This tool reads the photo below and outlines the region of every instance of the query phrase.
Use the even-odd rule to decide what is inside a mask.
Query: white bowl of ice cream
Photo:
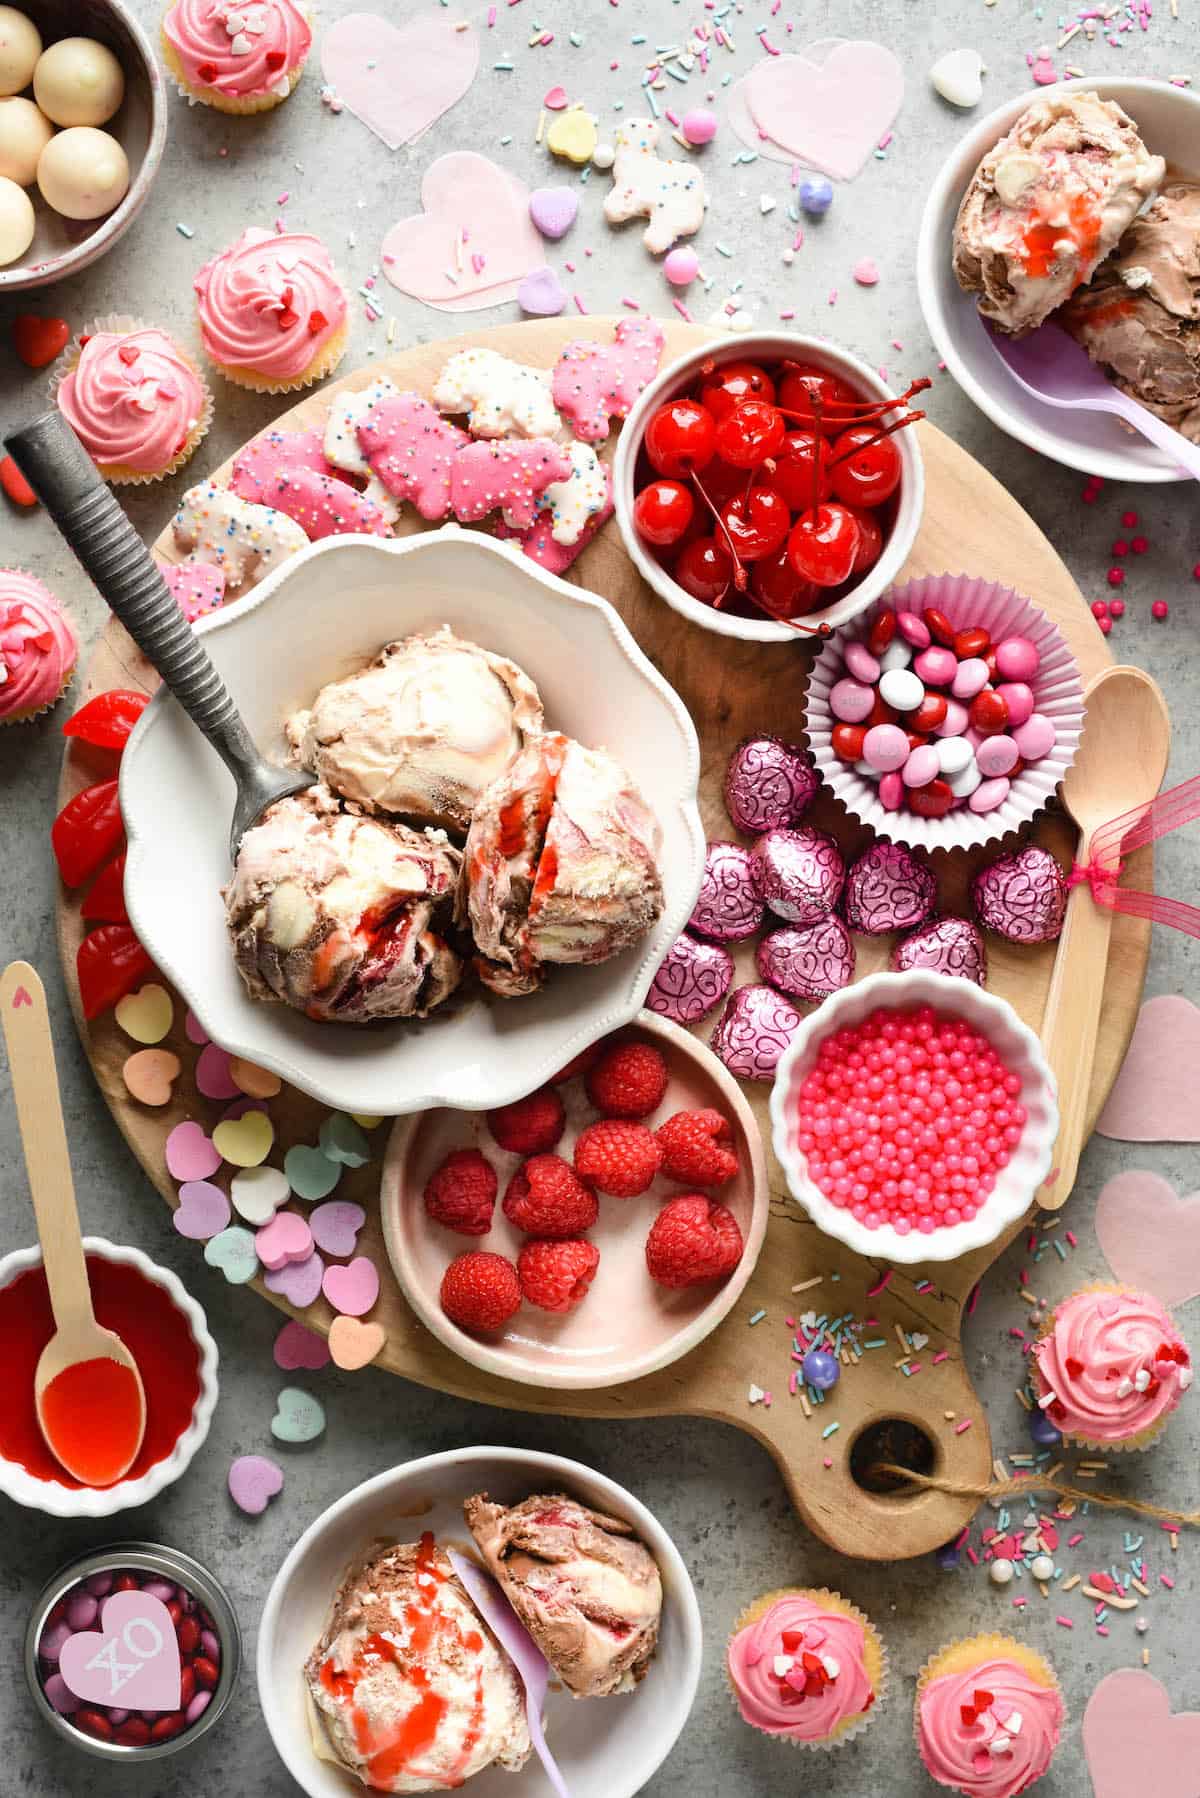
[[[631,895],[608,907],[617,922],[599,946],[626,945],[606,959],[553,970],[539,991],[527,992],[529,967],[514,968],[507,895],[485,880],[473,925],[477,947],[496,972],[486,997],[463,988],[430,1016],[375,1020],[370,998],[343,1005],[335,1023],[312,981],[329,916],[302,887],[294,908],[257,904],[264,884],[233,888],[236,962],[221,894],[230,881],[228,833],[234,798],[232,777],[173,700],[161,693],[144,714],[123,756],[120,793],[129,842],[125,889],[131,922],[158,968],[176,985],[214,1040],[339,1110],[394,1115],[444,1105],[482,1110],[522,1097],[591,1043],[634,1018],[667,948],[683,927],[699,888],[705,843],[695,801],[700,757],[691,718],[607,602],[546,573],[506,544],[452,527],[399,540],[339,536],[308,546],[237,602],[205,618],[197,628],[259,747],[278,760],[288,753],[283,729],[331,682],[356,675],[389,643],[450,628],[456,637],[515,663],[541,695],[545,726],[587,745],[563,760],[576,789],[575,820],[609,801],[635,836],[659,832],[652,905],[650,857],[630,873]],[[419,868],[430,898],[394,965],[395,985],[409,982],[416,1011],[430,1009],[455,971],[446,944],[453,878],[461,852],[424,838],[398,859],[377,819],[341,816],[334,834],[308,800],[303,825],[323,858],[343,853],[351,826],[357,843],[337,894],[348,902],[363,894],[363,914]],[[562,960],[563,918],[550,907],[556,888],[543,903],[545,961]],[[269,884],[276,849],[254,831],[249,874]],[[501,829],[494,827],[468,859],[484,867]],[[442,768],[443,801],[455,804],[455,768]],[[357,773],[373,783],[389,772],[359,757]],[[613,894],[596,877],[596,908],[603,912]],[[524,997],[493,997],[506,986]],[[606,932],[594,918],[580,930]]]
[[[1031,105],[1087,93],[1117,104],[1135,122],[1148,153],[1166,160],[1168,185],[1176,174],[1200,180],[1200,95],[1168,83],[1138,78],[1098,77],[1025,93],[987,116],[966,132],[936,177],[925,205],[917,247],[918,291],[924,317],[938,351],[961,386],[992,421],[1021,442],[1070,467],[1115,480],[1164,482],[1188,478],[1170,457],[1108,414],[1063,411],[1047,406],[1018,386],[1001,363],[977,306],[977,296],[960,288],[952,263],[955,222],[979,164]],[[1200,393],[1200,300],[1197,296],[1194,325],[1198,389]]]
[[[344,1798],[365,1786],[336,1756],[349,1739],[335,1696],[339,1689],[364,1719],[346,1718],[378,1761],[378,1790],[442,1790],[466,1777],[472,1798],[553,1798],[552,1787],[536,1756],[511,1772],[499,1757],[519,1762],[525,1750],[524,1722],[510,1664],[430,1550],[390,1557],[390,1545],[415,1545],[429,1531],[436,1547],[490,1560],[518,1523],[493,1507],[518,1507],[531,1497],[562,1495],[615,1523],[616,1560],[605,1567],[586,1554],[588,1523],[579,1535],[575,1590],[605,1597],[618,1630],[588,1622],[570,1601],[553,1621],[538,1593],[557,1582],[562,1563],[540,1557],[564,1521],[535,1511],[522,1530],[532,1555],[507,1559],[506,1582],[516,1607],[551,1660],[553,1682],[544,1711],[546,1738],[574,1798],[634,1798],[661,1765],[684,1727],[696,1695],[702,1656],[701,1617],[687,1568],[667,1533],[648,1510],[619,1484],[573,1461],[535,1451],[475,1446],[415,1460],[358,1485],[321,1515],[294,1545],[269,1590],[258,1635],[257,1674],[261,1707],[278,1753],[307,1798]],[[363,1640],[382,1623],[396,1648],[375,1679],[364,1677]],[[363,1578],[344,1584],[349,1568],[371,1556],[368,1604],[354,1604]],[[480,1547],[465,1522],[463,1504],[483,1493],[492,1504],[473,1509]],[[319,1710],[310,1697],[306,1663],[322,1696]],[[418,1766],[438,1776],[423,1784]],[[350,1758],[364,1759],[356,1741]]]

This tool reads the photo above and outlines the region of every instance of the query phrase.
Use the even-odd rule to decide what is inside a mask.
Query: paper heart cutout
[[[1147,1671],[1125,1668],[1110,1674],[1095,1688],[1085,1710],[1082,1726],[1083,1746],[1095,1798],[1132,1798],[1140,1792],[1152,1793],[1155,1798],[1195,1798],[1200,1786],[1200,1711],[1172,1713],[1169,1692]]]
[[[1112,1272],[1120,1280],[1151,1294],[1170,1308],[1200,1295],[1200,1191],[1181,1198],[1169,1183],[1150,1171],[1130,1170],[1111,1179],[1099,1194],[1095,1216],[1096,1237]]]
[[[327,1341],[297,1319],[289,1319],[278,1333],[273,1348],[273,1357],[277,1366],[286,1371],[302,1369],[314,1371],[326,1366],[331,1358]]]
[[[316,1300],[321,1291],[325,1265],[320,1254],[315,1251],[305,1261],[286,1264],[277,1270],[267,1272],[263,1280],[267,1290],[282,1296],[298,1310],[304,1309]]]
[[[589,163],[597,141],[596,120],[581,107],[573,107],[559,113],[550,125],[545,137],[546,147],[553,154],[567,159],[578,165]]]
[[[275,1272],[287,1265],[306,1262],[313,1253],[314,1240],[313,1233],[307,1221],[297,1213],[283,1210],[256,1233],[255,1240],[256,1253],[265,1267]]]
[[[259,1264],[254,1235],[240,1226],[234,1225],[223,1230],[205,1244],[204,1259],[209,1265],[219,1269],[230,1284],[245,1284],[258,1273]]]
[[[122,1068],[122,1078],[131,1096],[140,1103],[157,1107],[167,1104],[172,1096],[172,1088],[181,1071],[180,1061],[172,1052],[156,1048],[148,1048],[137,1051],[127,1059]]]
[[[1200,1063],[1200,1010],[1186,998],[1164,994],[1142,1004],[1127,1054],[1095,1128],[1100,1134],[1123,1141],[1162,1142],[1200,1142],[1200,1108],[1196,1103],[1196,1070]]]
[[[356,1371],[365,1366],[377,1356],[385,1344],[387,1334],[378,1323],[362,1323],[352,1316],[338,1315],[331,1323],[329,1334],[329,1346],[333,1362],[344,1371]]]
[[[231,1059],[228,1052],[215,1043],[210,1042],[202,1048],[196,1064],[195,1079],[198,1090],[206,1097],[221,1101],[235,1099],[242,1095],[241,1090],[231,1077]]]
[[[837,179],[849,180],[857,175],[895,119],[904,96],[903,67],[891,51],[878,44],[857,40],[837,43],[820,63],[803,54],[766,57],[739,83],[755,130],[779,148],[786,156]]]
[[[272,1434],[279,1441],[298,1446],[314,1441],[325,1431],[326,1415],[323,1407],[316,1398],[299,1388],[288,1387],[280,1391],[271,1425]]]
[[[362,1207],[351,1202],[334,1200],[318,1206],[312,1213],[309,1220],[314,1242],[324,1253],[335,1256],[348,1257],[354,1254],[358,1234],[364,1224],[366,1214]]]
[[[249,1110],[237,1118],[226,1117],[213,1131],[213,1143],[221,1157],[237,1167],[246,1168],[257,1166],[264,1161],[274,1141],[275,1131],[271,1121],[261,1110]]]
[[[443,11],[422,14],[401,26],[372,14],[350,13],[327,28],[321,46],[322,73],[347,108],[391,149],[414,142],[468,91],[479,67],[478,33]]]
[[[164,1152],[167,1169],[175,1179],[180,1181],[201,1180],[216,1172],[221,1164],[221,1154],[199,1124],[193,1121],[185,1121],[174,1128],[167,1137]]]
[[[319,1131],[319,1149],[328,1160],[353,1168],[365,1166],[372,1156],[370,1146],[362,1129],[348,1114],[332,1113],[323,1122]]]
[[[294,1145],[285,1153],[284,1170],[293,1192],[301,1199],[310,1202],[325,1198],[335,1189],[341,1177],[342,1165],[332,1161],[317,1148],[309,1145]]]
[[[519,284],[516,295],[517,304],[526,315],[548,317],[561,315],[566,306],[568,296],[553,270],[547,265],[530,271]]]
[[[89,1704],[113,1705],[150,1711],[172,1712],[179,1708],[181,1687],[180,1653],[174,1625],[164,1602],[144,1591],[131,1589],[106,1598],[100,1610],[100,1631],[81,1631],[68,1636],[59,1655],[59,1673],[72,1694]]]
[[[947,52],[930,68],[929,79],[936,92],[950,104],[963,109],[975,106],[982,96],[982,77],[984,66],[979,53],[973,49],[962,48]]]
[[[327,1268],[323,1276],[322,1289],[330,1304],[340,1313],[354,1317],[360,1317],[370,1310],[378,1298],[380,1282],[377,1267],[368,1257],[360,1256],[345,1266],[336,1265]]]
[[[284,1174],[276,1168],[264,1165],[239,1171],[230,1182],[230,1195],[234,1208],[245,1221],[255,1226],[263,1226],[269,1223],[291,1194],[291,1188]]]
[[[579,207],[578,195],[573,188],[561,187],[535,189],[530,196],[529,209],[531,220],[541,235],[552,240],[561,239],[575,222]]]
[[[66,320],[59,317],[44,317],[32,314],[18,314],[13,320],[11,329],[14,346],[21,359],[31,368],[38,369],[49,365],[60,353],[70,339],[70,328]]]
[[[249,1455],[236,1458],[230,1466],[227,1482],[230,1495],[242,1511],[249,1515],[260,1515],[266,1508],[268,1502],[282,1490],[284,1482],[282,1470],[272,1461],[263,1456]]]
[[[115,1007],[116,1020],[121,1029],[136,1041],[150,1045],[159,1043],[166,1037],[173,1025],[174,1005],[171,995],[161,985],[150,983],[121,999]]]
[[[206,1181],[185,1182],[180,1188],[179,1203],[173,1214],[172,1221],[177,1232],[188,1239],[206,1242],[219,1235],[230,1225],[231,1213],[229,1199],[220,1188]]]
[[[529,190],[494,162],[474,152],[452,152],[435,160],[424,173],[421,191],[422,211],[396,222],[384,238],[382,252],[384,272],[392,285],[438,309],[456,311],[490,306],[512,298],[525,272],[543,262],[542,242],[528,215]]]
[[[234,1056],[229,1059],[229,1075],[236,1089],[248,1097],[263,1100],[277,1096],[283,1086],[279,1076],[243,1058]]]

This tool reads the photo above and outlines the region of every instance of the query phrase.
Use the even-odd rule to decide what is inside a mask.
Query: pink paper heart
[[[1200,1295],[1200,1192],[1181,1198],[1167,1181],[1148,1171],[1130,1170],[1109,1181],[1099,1195],[1095,1217],[1096,1236],[1109,1267],[1118,1279],[1153,1295],[1170,1308]]]
[[[892,51],[867,40],[838,43],[820,63],[805,55],[768,56],[751,70],[744,83],[744,99],[757,131],[794,159],[835,178],[848,181],[857,175],[898,113],[904,95],[904,70]]]
[[[360,1317],[370,1310],[376,1301],[379,1291],[379,1275],[374,1263],[364,1256],[357,1258],[345,1266],[335,1265],[326,1269],[322,1283],[322,1289],[330,1304],[339,1312],[352,1317]]]
[[[1133,1798],[1140,1793],[1152,1793],[1155,1798],[1195,1798],[1200,1788],[1200,1711],[1172,1713],[1170,1696],[1160,1682],[1146,1671],[1125,1668],[1110,1674],[1095,1688],[1085,1710],[1082,1727],[1083,1746],[1095,1798]]]
[[[204,1096],[216,1100],[236,1099],[242,1095],[230,1075],[230,1057],[228,1052],[215,1043],[210,1042],[202,1048],[196,1064],[195,1077],[197,1088]]]
[[[314,1371],[326,1366],[331,1358],[327,1341],[298,1320],[290,1319],[280,1330],[273,1347],[273,1357],[277,1366],[286,1371],[302,1369]]]
[[[383,269],[392,285],[436,308],[453,311],[475,309],[513,298],[523,275],[544,261],[541,240],[529,217],[529,190],[491,160],[474,152],[452,152],[437,159],[426,171],[421,188],[422,211],[397,222],[386,235],[382,247]],[[483,259],[477,268],[472,258]]]
[[[1200,1142],[1200,1108],[1196,1103],[1196,1070],[1200,1062],[1200,1009],[1181,996],[1165,995],[1151,999],[1142,1006],[1126,1057],[1095,1128],[1100,1133],[1116,1140],[1147,1142]]]
[[[304,1309],[314,1301],[321,1291],[325,1265],[319,1253],[315,1251],[303,1262],[288,1263],[276,1270],[267,1272],[263,1278],[267,1290],[285,1297],[296,1309]]]
[[[353,1256],[356,1245],[358,1233],[365,1221],[365,1211],[358,1205],[348,1201],[335,1200],[316,1206],[309,1218],[314,1243],[325,1253],[336,1256]]]
[[[205,1180],[220,1167],[222,1158],[212,1142],[199,1124],[193,1121],[185,1121],[174,1128],[167,1137],[164,1150],[167,1169],[175,1179],[184,1182]]]
[[[255,1249],[262,1264],[273,1272],[286,1266],[306,1262],[313,1253],[313,1233],[307,1221],[295,1212],[280,1210],[270,1222],[258,1230],[255,1237]]]
[[[229,1494],[242,1511],[250,1515],[259,1515],[265,1510],[268,1502],[282,1490],[285,1479],[281,1470],[273,1461],[261,1456],[249,1455],[236,1458],[230,1467],[227,1479]]]
[[[321,49],[322,72],[345,106],[392,149],[415,141],[467,92],[476,74],[479,57],[478,35],[469,25],[465,30],[455,18],[441,10],[420,15],[401,27],[370,13],[351,13],[331,25],[324,34]]]
[[[99,1631],[82,1631],[69,1636],[60,1651],[59,1673],[73,1694],[88,1703],[166,1712],[179,1708],[181,1677],[178,1642],[171,1617],[162,1601],[142,1591],[127,1591],[110,1596],[101,1607]]]
[[[231,1206],[227,1195],[218,1187],[207,1181],[185,1182],[180,1188],[180,1202],[173,1214],[173,1225],[177,1232],[190,1240],[207,1241],[216,1236],[229,1225],[231,1217]]]

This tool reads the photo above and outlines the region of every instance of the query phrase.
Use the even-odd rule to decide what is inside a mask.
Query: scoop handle
[[[6,447],[94,584],[170,690],[222,758],[240,784],[253,779],[260,766],[260,756],[232,698],[201,643],[170,592],[159,569],[128,518],[101,479],[89,454],[56,408],[6,437]]]

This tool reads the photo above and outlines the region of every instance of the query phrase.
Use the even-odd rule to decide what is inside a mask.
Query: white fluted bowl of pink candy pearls
[[[1055,793],[1076,753],[1086,716],[1080,671],[1056,625],[1030,600],[999,583],[965,575],[939,575],[893,587],[862,618],[827,644],[813,666],[807,693],[806,733],[821,779],[849,812],[883,839],[930,851],[974,847],[997,840],[1027,824]]]
[[[1007,1002],[963,979],[923,969],[875,974],[833,995],[801,1022],[778,1064],[770,1101],[773,1147],[793,1196],[820,1229],[871,1260],[907,1264],[951,1260],[992,1243],[1024,1216],[1050,1168],[1058,1125],[1057,1086],[1036,1037]]]

